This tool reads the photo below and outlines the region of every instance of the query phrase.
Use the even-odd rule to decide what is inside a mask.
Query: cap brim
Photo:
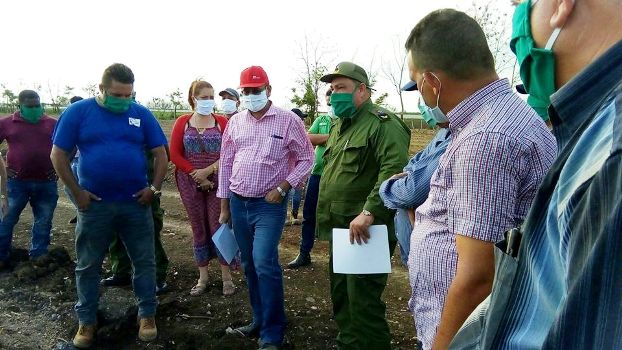
[[[520,84],[515,86],[517,92],[524,95],[528,94],[524,86],[524,84]]]
[[[346,77],[345,75],[339,74],[328,74],[321,77],[320,80],[321,81],[325,83],[329,83],[333,80],[338,77]]]
[[[241,88],[254,88],[263,86],[268,85],[269,85],[269,82],[265,82],[267,83],[252,83],[242,84],[238,87]]]
[[[401,90],[404,91],[413,91],[418,90],[417,84],[415,81],[411,81],[409,82],[403,86]]]

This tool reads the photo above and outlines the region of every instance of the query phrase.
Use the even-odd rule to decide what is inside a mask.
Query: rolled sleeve
[[[447,190],[448,227],[454,233],[488,242],[495,242],[501,239],[503,232],[516,224],[515,216],[516,210],[517,194],[520,183],[519,169],[520,165],[520,148],[515,142],[500,134],[483,133],[472,136],[463,142],[460,148],[451,156],[455,157],[450,173],[452,186]]]
[[[143,112],[143,116],[145,143],[148,149],[153,149],[162,146],[167,145],[167,140],[165,135],[160,125],[155,117],[149,110],[145,109]]]
[[[294,165],[293,169],[288,175],[286,179],[292,188],[297,188],[310,173],[313,165],[313,147],[308,137],[307,137],[304,125],[300,119],[291,124],[290,132],[288,134],[289,138],[287,143],[290,159]]]

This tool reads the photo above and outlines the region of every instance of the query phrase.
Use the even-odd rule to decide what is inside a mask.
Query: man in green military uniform
[[[160,206],[160,195],[153,197],[151,205],[154,226],[156,274],[156,294],[160,294],[168,291],[168,287],[166,283],[167,272],[169,261],[161,241],[161,232],[163,228],[163,223],[164,211]],[[104,286],[126,286],[131,284],[131,276],[132,272],[131,263],[125,248],[117,236],[111,244],[109,248],[109,257],[111,265],[111,276],[102,280],[101,283]],[[150,152],[146,152],[147,161],[148,167],[147,172],[149,183],[152,183],[153,173],[153,157]],[[169,153],[166,145],[167,156]]]
[[[408,159],[410,131],[394,114],[372,103],[368,77],[364,69],[350,62],[341,62],[333,73],[323,76],[320,80],[331,84],[332,91],[331,104],[338,119],[331,129],[324,156],[324,171],[321,178],[317,214],[317,225],[316,232],[319,239],[332,240],[332,228],[349,228],[351,243],[366,244],[369,237],[368,227],[374,223],[388,226],[391,254],[396,244],[393,219],[395,211],[385,208],[379,194],[379,188],[382,182],[402,170]],[[334,316],[339,328],[337,343],[341,349],[390,349],[389,329],[385,317],[386,306],[381,299],[387,280],[388,274],[373,274],[359,275],[337,274],[332,271],[332,244],[329,267]]]

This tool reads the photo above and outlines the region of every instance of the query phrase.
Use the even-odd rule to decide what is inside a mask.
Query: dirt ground
[[[145,344],[137,340],[136,309],[131,288],[101,288],[98,337],[95,349],[257,349],[256,341],[225,334],[225,329],[249,323],[251,316],[244,276],[241,272],[234,273],[234,283],[239,287],[235,295],[228,297],[222,296],[219,268],[215,263],[210,266],[210,285],[207,293],[193,298],[188,293],[199,275],[193,261],[190,227],[175,186],[169,175],[163,190],[162,207],[166,210],[162,239],[170,260],[168,279],[171,291],[159,297],[157,320],[159,335],[157,341]],[[71,340],[77,328],[77,321],[73,308],[76,298],[74,272],[74,226],[67,222],[76,213],[59,185],[60,197],[54,218],[52,244],[49,258],[36,264],[26,260],[30,240],[29,233],[32,217],[30,210],[26,208],[14,232],[13,270],[0,274],[0,349],[72,349]],[[335,349],[336,326],[331,317],[331,306],[328,283],[328,251],[326,242],[317,242],[312,253],[313,265],[297,270],[284,270],[285,303],[288,320],[285,349]],[[415,332],[411,316],[407,309],[407,301],[410,294],[407,271],[399,262],[399,253],[397,248],[392,263],[393,267],[384,296],[387,307],[387,316],[395,349],[412,349],[415,345]],[[280,246],[280,262],[284,265],[297,255],[301,226],[286,226]],[[411,154],[423,148],[434,134],[430,131],[413,131]],[[171,122],[161,122],[166,133],[170,134]],[[106,261],[102,275],[107,277],[109,265]]]

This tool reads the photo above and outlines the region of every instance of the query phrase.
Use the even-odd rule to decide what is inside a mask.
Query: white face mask
[[[209,115],[213,112],[215,105],[215,101],[213,100],[201,100],[195,99],[196,103],[196,107],[195,110],[198,114],[205,115]]]
[[[268,101],[266,90],[262,90],[258,95],[251,94],[247,95],[241,95],[240,100],[244,107],[253,112],[257,112],[264,108]]]
[[[335,113],[332,107],[333,106],[328,106],[328,115],[333,119],[337,118],[336,117]]]
[[[237,102],[233,100],[228,99],[224,99],[222,102],[221,108],[224,113],[227,114],[231,114],[237,111]]]

